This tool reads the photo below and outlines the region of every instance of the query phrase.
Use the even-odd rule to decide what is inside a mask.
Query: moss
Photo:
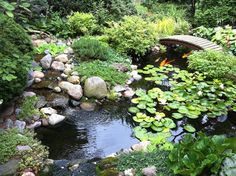
[[[101,170],[105,170],[106,169],[115,167],[117,165],[118,159],[115,157],[109,157],[107,158],[106,158],[100,161],[99,162],[97,165],[97,167]]]
[[[108,169],[106,170],[105,170],[99,173],[98,176],[116,176],[120,173],[115,169]]]

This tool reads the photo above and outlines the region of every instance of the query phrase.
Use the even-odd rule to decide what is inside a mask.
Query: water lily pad
[[[168,104],[168,108],[169,107],[172,109],[178,109],[180,107],[180,103],[176,101],[173,102]]]
[[[154,122],[155,120],[156,119],[152,117],[148,117],[143,120],[146,122]]]
[[[140,98],[135,98],[130,101],[134,104],[138,104],[140,102]]]
[[[146,95],[146,91],[142,89],[137,89],[135,92],[136,95],[141,97],[142,96]]]
[[[193,126],[189,125],[185,125],[184,128],[185,130],[191,133],[197,132],[196,131],[196,130]]]
[[[139,124],[141,127],[148,128],[152,125],[152,123],[148,122],[142,122]]]
[[[131,107],[127,110],[131,113],[134,113],[135,114],[141,111],[137,108],[135,107]]]
[[[155,121],[154,120],[153,125],[157,127],[162,127],[163,125],[163,123],[159,121]]]
[[[151,128],[153,130],[159,132],[163,131],[163,128],[162,127],[158,127],[154,125],[152,125]]]
[[[184,114],[188,114],[189,112],[186,106],[181,106],[178,108],[178,112]]]
[[[139,104],[136,106],[140,109],[146,109],[146,104],[141,103],[143,104]]]
[[[134,116],[133,119],[134,121],[139,123],[144,121],[144,119],[139,118],[136,116]]]
[[[154,114],[156,113],[156,109],[154,108],[148,108],[146,109],[149,113]]]
[[[178,119],[182,119],[183,117],[183,115],[179,113],[173,113],[172,116],[173,118]]]
[[[172,119],[168,118],[163,118],[165,119],[161,119],[163,120],[161,121],[166,128],[170,128],[171,129],[176,127],[176,125]]]

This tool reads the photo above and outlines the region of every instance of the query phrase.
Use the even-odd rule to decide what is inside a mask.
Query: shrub
[[[98,28],[97,21],[93,15],[94,14],[88,13],[84,13],[76,12],[69,16],[68,18],[68,22],[72,33],[76,35],[84,35],[93,34],[97,29]]]
[[[108,45],[103,42],[98,41],[98,40],[87,37],[83,37],[73,43],[73,48],[76,54],[77,53],[79,55],[82,60],[91,59],[108,60],[109,60],[111,49]]]
[[[37,96],[34,96],[30,97],[26,97],[24,98],[22,103],[20,107],[21,110],[18,117],[21,119],[28,119],[36,115],[40,115],[39,109],[38,109],[35,107],[37,102],[38,102],[38,98]]]
[[[233,79],[235,82],[236,74],[236,57],[233,56],[223,52],[211,51],[198,51],[189,56],[188,61],[188,68],[204,73],[206,73],[207,76],[211,78],[226,79]]]
[[[23,133],[19,133],[17,129],[9,129],[9,130],[2,132],[1,131],[0,140],[0,163],[2,164],[13,158],[19,158],[21,159],[19,168],[22,172],[26,169],[31,169],[35,172],[37,173],[37,171],[41,169],[43,165],[43,160],[47,158],[48,156],[48,152],[46,147],[42,146],[40,142],[38,140],[34,139],[35,134],[29,131],[24,131]],[[32,150],[23,151],[19,151],[15,148],[19,145],[23,146],[27,145],[32,148],[30,149]]]
[[[235,25],[236,21],[236,10],[235,12],[236,1],[234,0],[226,0],[228,1],[222,0],[215,1],[213,0],[199,0],[196,4],[196,12],[194,17],[195,23],[197,26],[202,25],[209,27],[214,27],[220,25],[224,25],[228,24]]]
[[[173,35],[175,31],[175,20],[171,18],[165,18],[163,19],[158,21],[157,24],[157,31],[159,35],[164,36]]]
[[[196,176],[202,173],[204,169],[210,169],[211,173],[217,174],[218,171],[222,162],[226,156],[229,156],[230,152],[227,153],[228,145],[224,136],[217,136],[209,137],[202,133],[198,133],[197,137],[193,137],[193,136],[189,134],[185,135],[183,139],[180,143],[175,145],[174,149],[171,152],[169,156],[171,169],[173,170],[175,174],[178,174],[186,176]]]
[[[80,63],[78,67],[76,69],[81,76],[89,77],[93,76],[97,76],[100,77],[111,84],[112,85],[120,84],[124,85],[129,76],[125,73],[117,71],[115,68],[111,67],[112,66],[108,63],[97,60],[94,61],[90,62],[84,62]]]
[[[33,48],[32,44],[30,39],[22,27],[17,24],[11,19],[3,15],[0,15],[0,49],[1,47],[0,56],[0,99],[3,99],[4,101],[8,100],[12,98],[23,90],[26,84],[27,78],[27,73],[30,66],[30,63],[32,59],[30,52],[32,52]]]
[[[125,16],[122,21],[121,21],[117,23],[115,22],[111,23],[110,28],[105,29],[105,34],[109,37],[111,44],[111,46],[115,48],[118,51],[122,53],[133,54],[141,56],[145,54],[151,47],[155,45],[157,37],[157,32],[155,28],[155,24],[144,20],[140,17],[136,16]]]

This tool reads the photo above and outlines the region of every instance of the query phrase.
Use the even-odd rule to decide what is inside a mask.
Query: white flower
[[[220,87],[222,89],[224,89],[224,84],[221,84]]]
[[[164,105],[168,104],[167,103],[167,100],[165,99],[159,99],[159,104]]]
[[[197,92],[198,96],[202,96],[203,94],[203,92],[201,91],[199,91]]]

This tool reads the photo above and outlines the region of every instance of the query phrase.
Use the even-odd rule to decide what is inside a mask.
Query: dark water
[[[50,154],[50,158],[55,159],[66,159],[70,160],[82,158],[83,159],[89,159],[97,157],[103,157],[116,152],[122,149],[129,148],[133,144],[139,141],[132,136],[132,127],[133,125],[130,117],[127,112],[128,105],[127,101],[122,101],[118,103],[113,103],[109,102],[100,107],[94,111],[89,112],[82,110],[75,111],[71,116],[69,116],[67,121],[59,127],[55,128],[39,128],[37,131],[38,137],[42,142],[44,144],[49,147]]]

